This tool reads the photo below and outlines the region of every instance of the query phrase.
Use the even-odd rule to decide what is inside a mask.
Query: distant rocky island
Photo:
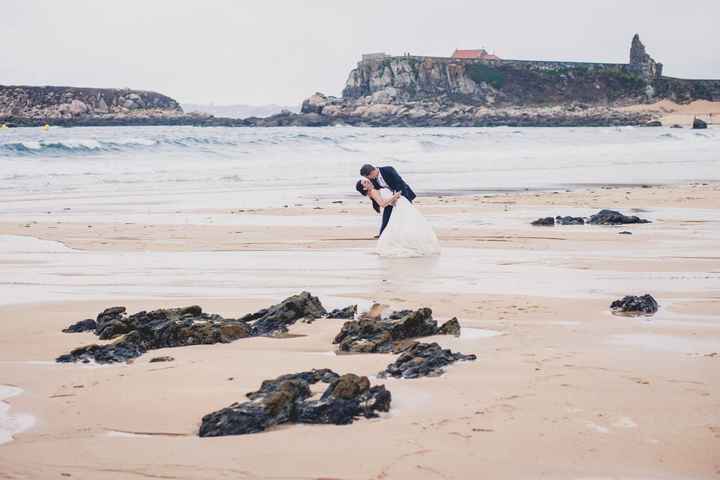
[[[66,126],[144,125],[243,126],[320,126],[341,125],[364,126],[601,126],[658,124],[652,113],[622,109],[630,105],[647,104],[666,99],[682,104],[697,100],[720,101],[720,80],[696,80],[672,78],[663,75],[663,66],[648,54],[638,35],[632,39],[628,64],[502,59],[483,50],[457,50],[450,58],[408,55],[390,56],[383,53],[365,55],[350,73],[340,98],[317,93],[304,101],[299,113],[286,111],[266,117],[232,118],[197,112],[185,113],[177,101],[158,93],[132,90],[56,87],[0,86],[0,122],[10,126],[35,126],[47,124]]]

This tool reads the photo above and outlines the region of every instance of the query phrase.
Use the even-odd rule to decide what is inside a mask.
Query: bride
[[[369,196],[376,212],[380,213],[383,208],[393,208],[387,227],[381,232],[375,251],[382,257],[415,257],[436,255],[440,253],[439,242],[431,226],[420,212],[404,197],[399,192],[394,193],[387,189],[376,189],[368,179],[363,178],[357,182],[356,189],[365,196]]]

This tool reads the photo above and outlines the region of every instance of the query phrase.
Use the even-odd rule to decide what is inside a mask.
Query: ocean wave
[[[205,137],[182,136],[178,137],[163,137],[151,139],[135,138],[114,138],[110,140],[96,139],[29,140],[0,142],[0,157],[27,156],[60,156],[109,153],[116,153],[126,151],[164,149],[171,148],[180,149],[184,148],[207,147],[219,146],[230,147],[238,146],[239,142],[232,139],[226,139],[219,137]]]

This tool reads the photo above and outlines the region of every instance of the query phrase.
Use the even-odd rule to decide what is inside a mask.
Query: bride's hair
[[[367,196],[367,192],[363,184],[363,180],[359,180],[356,184],[356,190],[361,194],[364,196]],[[380,207],[375,200],[371,198],[372,205],[374,209],[377,213],[380,213],[381,211]]]

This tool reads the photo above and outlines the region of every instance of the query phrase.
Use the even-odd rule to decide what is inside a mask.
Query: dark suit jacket
[[[388,166],[378,168],[383,178],[390,189],[394,192],[400,192],[408,201],[412,202],[416,197],[416,195],[410,187],[402,178],[392,166]]]

